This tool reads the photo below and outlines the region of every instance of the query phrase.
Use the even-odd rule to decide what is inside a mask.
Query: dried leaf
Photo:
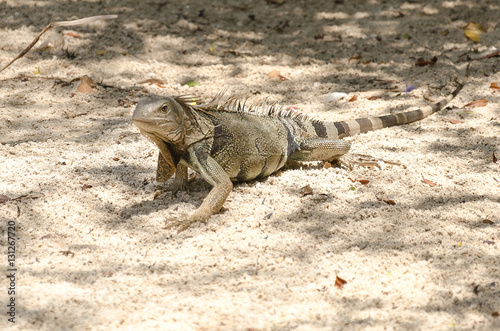
[[[367,98],[367,99],[371,101],[376,100],[380,97],[377,96],[371,96]]]
[[[435,56],[430,60],[426,60],[423,58],[418,58],[416,63],[414,64],[417,66],[422,66],[433,65],[437,62],[438,58]]]
[[[74,32],[68,32],[64,33],[64,35],[76,38],[81,38],[83,37],[79,34]]]
[[[493,163],[497,163],[497,158],[495,154],[495,153],[494,151],[492,156],[494,157],[492,159]]]
[[[289,80],[289,79],[285,77],[280,74],[280,71],[276,70],[273,70],[266,75],[271,79],[279,79],[280,81],[284,81]]]
[[[488,219],[484,219],[482,222],[482,223],[491,225],[495,224],[494,222]]]
[[[161,85],[165,84],[163,80],[155,78],[151,78],[149,79],[148,79],[138,82],[138,84],[148,84],[153,85],[151,84]]]
[[[480,24],[476,22],[471,22],[465,26],[464,31],[465,34],[467,38],[477,43],[478,42],[480,41],[481,37],[480,37],[482,33],[486,32],[486,29]]]
[[[277,79],[280,75],[280,71],[276,70],[273,70],[266,75],[271,79]]]
[[[324,167],[326,169],[328,169],[332,166],[330,162],[325,162]]]
[[[494,245],[496,244],[494,241],[486,240],[482,242],[485,244],[492,245]]]
[[[119,161],[119,158],[115,157],[114,156],[113,161]]]
[[[371,181],[363,179],[357,180],[359,179],[353,179],[349,177],[347,178],[353,182],[358,182],[364,185],[366,185]]]
[[[500,315],[498,311],[494,312],[491,314],[493,318],[494,317],[498,317]]]
[[[358,99],[357,95],[353,95],[348,101],[349,102],[353,102],[358,100]]]
[[[377,196],[376,194],[376,198],[380,201],[382,201],[389,205],[396,205],[396,202],[393,200],[385,197]]]
[[[337,276],[336,277],[336,278],[334,286],[340,289],[342,289],[347,282],[343,279]]]
[[[12,200],[12,199],[4,195],[0,194],[0,203],[4,203],[8,201]]]
[[[82,190],[86,190],[92,188],[92,185],[86,184],[85,183],[82,187]]]
[[[499,83],[493,82],[492,84],[491,82],[490,88],[491,88],[495,91],[500,91],[500,88]]]
[[[463,107],[468,107],[472,108],[477,107],[483,107],[487,105],[487,100],[483,99],[479,99],[479,100],[474,101],[467,104]]]
[[[422,174],[422,176],[423,182],[427,184],[432,187],[433,187],[437,184],[436,183],[427,179],[426,180]]]
[[[92,87],[94,84],[91,78],[85,75],[81,77],[80,78],[81,82],[79,86],[77,87],[77,91],[81,93],[94,93],[94,91]]]
[[[311,185],[307,185],[303,187],[299,190],[299,193],[303,196],[309,195],[313,193],[313,189],[309,186]]]
[[[465,122],[457,119],[455,119],[443,118],[443,121],[448,122],[454,124],[460,124]]]

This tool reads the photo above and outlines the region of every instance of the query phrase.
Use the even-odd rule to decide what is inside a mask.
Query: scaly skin
[[[218,212],[233,188],[232,182],[245,181],[268,176],[275,172],[291,161],[335,161],[350,150],[350,144],[341,138],[397,125],[403,125],[420,120],[444,108],[462,89],[463,84],[459,84],[453,92],[440,102],[420,109],[391,115],[336,122],[325,122],[312,119],[270,106],[246,107],[239,100],[231,99],[222,103],[214,102],[194,106],[189,104],[193,98],[183,97],[169,97],[162,99],[149,99],[141,101],[134,110],[133,121],[143,134],[150,138],[160,149],[157,173],[157,180],[161,182],[166,181],[176,174],[171,190],[174,195],[179,190],[187,188],[188,173],[186,168],[191,168],[202,176],[213,188],[193,215],[169,222],[167,228],[177,227],[180,232],[196,222],[204,222],[212,215]]]

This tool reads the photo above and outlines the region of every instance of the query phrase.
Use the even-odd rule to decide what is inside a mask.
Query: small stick
[[[500,51],[495,51],[495,52],[482,56],[475,58],[470,58],[468,55],[464,58],[458,60],[457,62],[463,62],[467,61],[469,62],[482,60],[493,57],[500,56]]]
[[[43,34],[50,29],[54,27],[67,26],[72,26],[85,24],[96,20],[107,19],[112,19],[117,18],[117,15],[100,15],[69,21],[50,22],[42,31],[20,54],[1,69],[0,68],[0,72],[1,72],[11,65],[11,64],[25,55],[38,41]]]

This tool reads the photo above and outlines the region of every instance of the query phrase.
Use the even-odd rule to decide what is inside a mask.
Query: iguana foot
[[[202,222],[204,223],[208,220],[209,216],[207,217],[196,213],[191,216],[189,216],[185,214],[180,217],[176,219],[170,220],[166,220],[167,225],[166,223],[165,229],[169,230],[167,229],[177,228],[177,233],[179,233],[185,230],[191,226],[193,224],[198,222]]]
[[[159,185],[155,187],[154,198],[152,199],[156,200],[162,195],[166,192],[170,191],[166,186],[162,185]]]

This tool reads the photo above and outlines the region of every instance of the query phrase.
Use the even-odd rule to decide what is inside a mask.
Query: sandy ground
[[[500,81],[498,56],[473,62],[469,82],[450,107],[421,122],[348,138],[354,147],[344,160],[355,163],[363,153],[376,160],[378,167],[328,168],[321,162],[296,165],[263,180],[235,185],[222,211],[204,224],[196,224],[182,233],[165,229],[165,221],[195,210],[211,188],[199,177],[173,199],[167,194],[154,201],[157,150],[130,122],[135,103],[149,94],[174,95],[190,93],[209,99],[223,89],[238,95],[276,101],[322,119],[339,120],[382,114],[430,104],[423,96],[426,90],[435,101],[450,91],[463,72],[464,63],[453,65],[462,55],[477,57],[498,50],[500,5],[497,1],[303,1],[285,0],[282,5],[261,1],[150,0],[146,1],[36,1],[0,0],[0,66],[14,58],[50,22],[104,14],[119,14],[118,19],[70,28],[59,28],[66,51],[32,51],[0,74],[0,194],[16,200],[0,203],[2,257],[0,264],[7,273],[7,252],[8,223],[15,224],[15,296],[8,295],[9,283],[4,276],[0,293],[2,313],[13,296],[16,304],[15,326],[1,313],[0,328],[14,327],[20,330],[101,330],[124,329],[207,330],[500,330],[500,163],[493,163],[494,153],[500,158],[500,94],[489,86]],[[467,39],[462,28],[473,20],[487,28],[478,44]],[[82,75],[89,75],[96,84],[91,94],[77,91]],[[323,103],[325,95],[344,91],[348,96],[337,102]],[[435,55],[439,58],[435,66],[414,66],[418,58],[429,60]],[[473,108],[464,106],[479,99],[487,99],[487,106]],[[272,79],[267,75],[275,69],[288,80]],[[302,196],[301,187],[310,185],[313,194]],[[342,289],[334,285],[338,276],[347,282]],[[163,84],[140,83],[153,78],[163,80]],[[416,89],[406,94],[405,86],[414,85]],[[193,87],[184,84],[190,80],[200,84]],[[391,206],[378,198],[393,199]]]

